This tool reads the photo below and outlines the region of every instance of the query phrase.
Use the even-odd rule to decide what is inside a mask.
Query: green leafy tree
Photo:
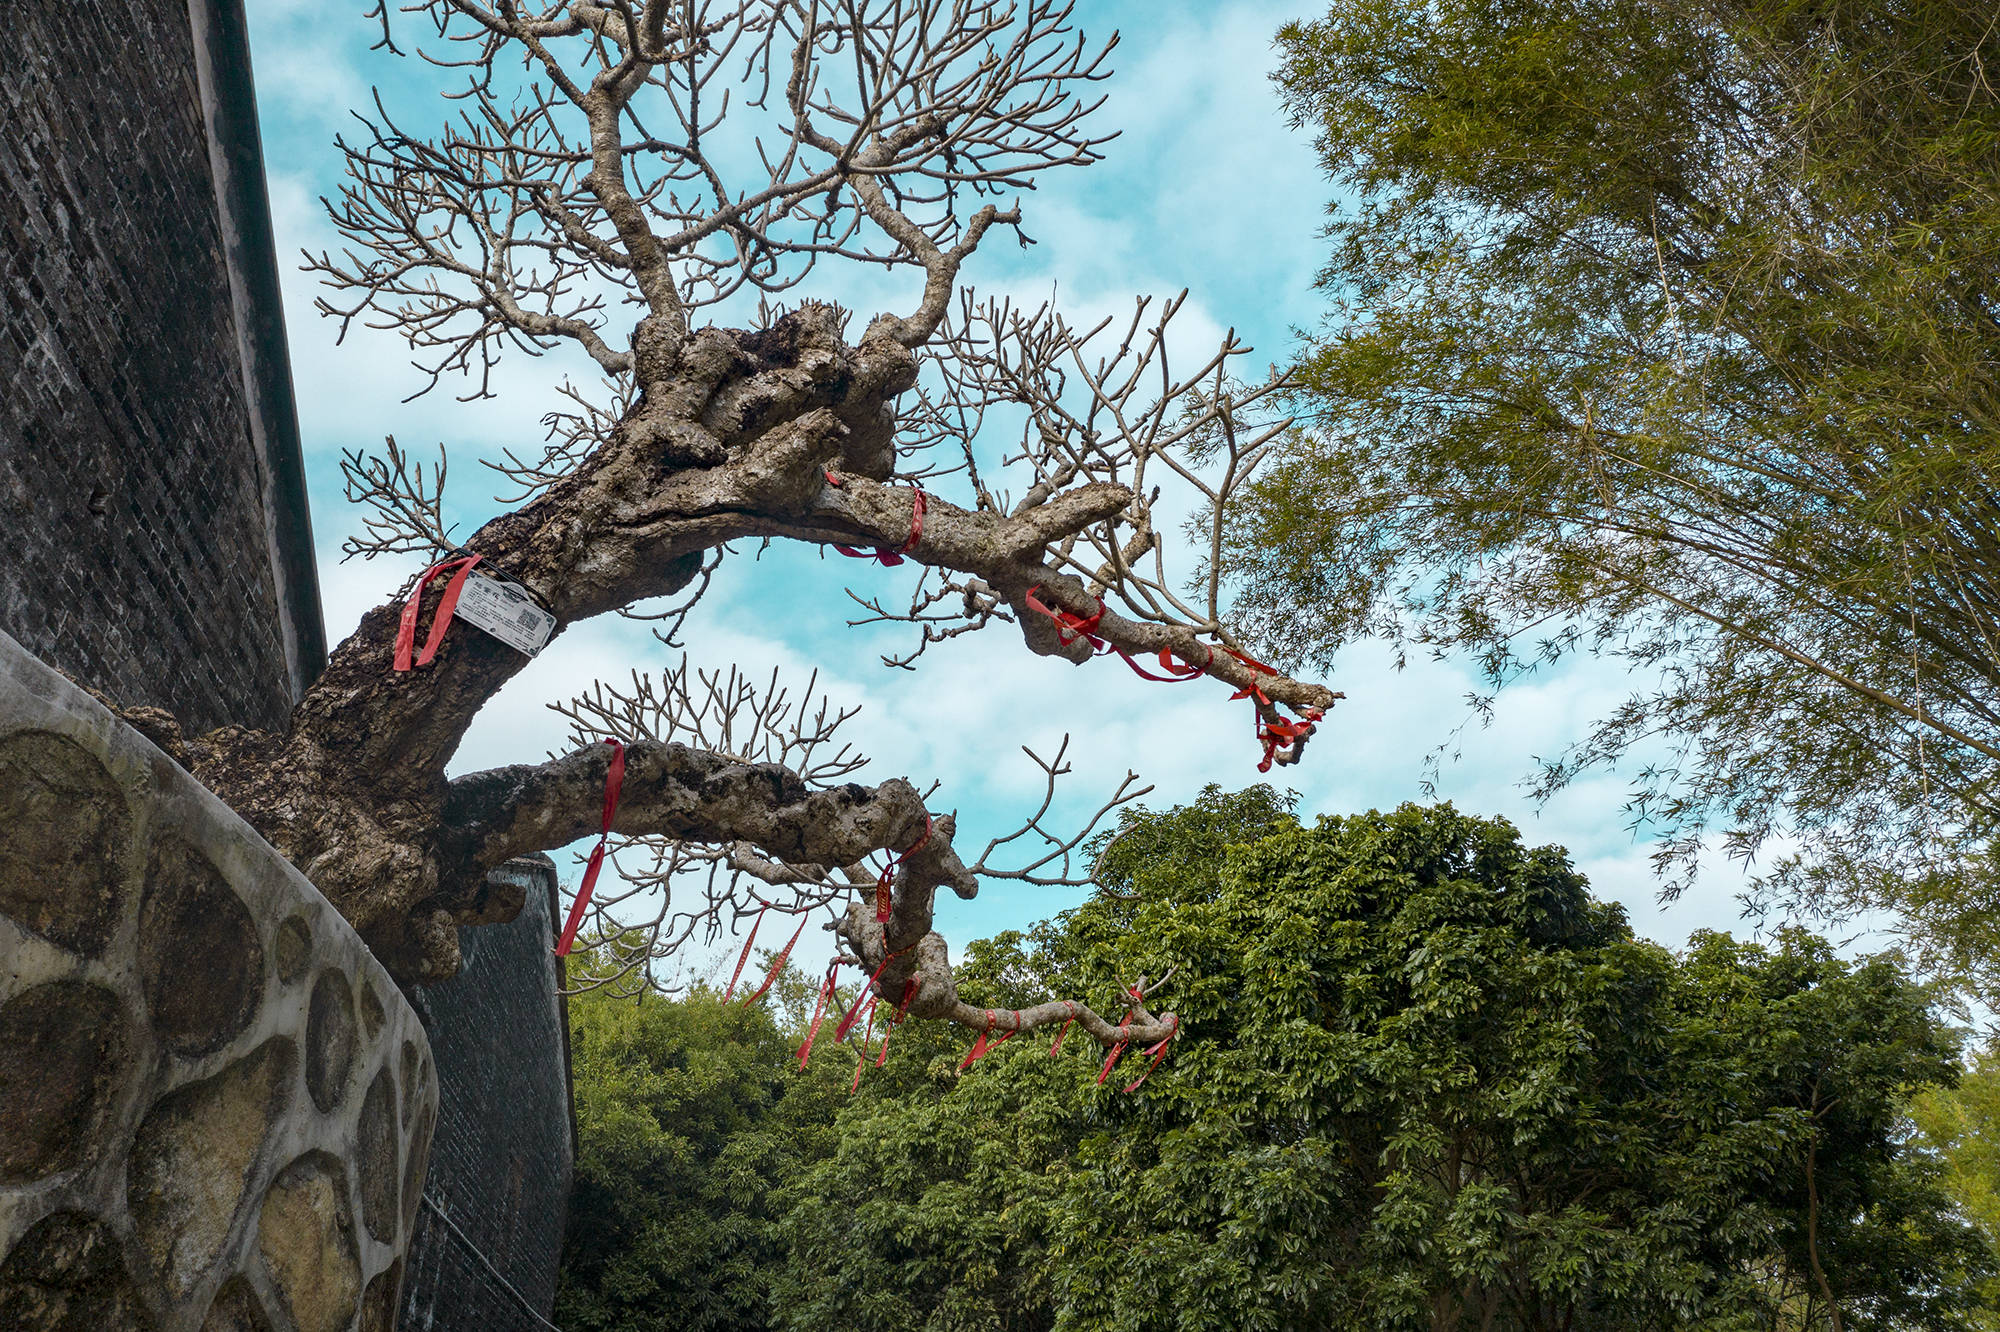
[[[1956,1087],[1927,1088],[1912,1099],[1910,1113],[1925,1145],[1940,1155],[1944,1169],[1942,1184],[1964,1215],[1977,1226],[1991,1247],[2000,1251],[2000,1047],[1990,1045],[1977,1053]],[[2000,1332],[2000,1281],[1990,1277],[1980,1286],[1986,1311],[1980,1328]]]
[[[947,1028],[913,1022],[892,1035],[890,1056],[839,1120],[839,1147],[799,1180],[785,1224],[792,1258],[772,1296],[784,1329],[842,1328],[902,1332],[1040,1332],[1053,1326],[1055,1264],[1049,1242],[1072,1162],[1091,1117],[1095,1061],[1079,1052],[1096,1046],[1068,1039],[1069,1059],[1050,1061],[1044,1040],[1003,1043],[962,1077],[966,1043]],[[957,974],[964,992],[999,1008],[1023,1007],[1037,998],[1048,971],[1011,932],[970,946]]]
[[[1100,859],[1103,895],[1026,937],[1004,936],[969,954],[960,984],[989,1005],[1021,1004],[1054,982],[1090,994],[1167,972],[1184,1028],[1165,1063],[1137,1090],[1133,1059],[1104,1079],[1096,1052],[1023,1040],[1002,1045],[963,1074],[941,1031],[915,1034],[841,1122],[840,1148],[810,1168],[785,1223],[795,1253],[775,1302],[785,1327],[972,1329],[1947,1328],[1967,1325],[1968,1275],[1988,1271],[1991,1256],[1938,1192],[1929,1157],[1907,1150],[1898,1123],[1902,1092],[1953,1078],[1955,1041],[1890,961],[1844,962],[1811,937],[1788,934],[1768,949],[1705,936],[1682,958],[1633,939],[1617,908],[1593,901],[1559,849],[1526,849],[1508,824],[1416,807],[1300,827],[1270,792],[1210,793],[1191,808],[1133,818]],[[884,1193],[919,1202],[892,1211]]]
[[[787,1254],[779,1229],[784,1183],[834,1147],[833,1122],[839,1074],[823,1059],[806,1078],[798,1077],[794,1034],[781,1028],[768,1007],[747,1008],[700,989],[675,1001],[649,991],[624,999],[596,990],[572,998],[570,1018],[579,1149],[556,1319],[571,1332],[637,1332],[664,1327],[703,1332],[751,1332],[771,1326],[769,1289]],[[783,980],[793,1000],[806,983],[794,973]]]
[[[1626,756],[1641,764],[1630,813],[1661,837],[1661,872],[1677,887],[1711,835],[1745,857],[1786,838],[1770,887],[1776,903],[1832,912],[1893,904],[1937,961],[1993,974],[1995,788],[2000,775],[2000,525],[2000,84],[2000,31],[1987,7],[1948,0],[1549,0],[1339,1],[1324,18],[1284,29],[1279,80],[1296,122],[1313,130],[1339,195],[1323,283],[1338,305],[1300,371],[1310,413],[1237,529],[1228,556],[1250,587],[1262,636],[1282,660],[1327,662],[1342,643],[1378,634],[1419,650],[1472,653],[1496,685],[1574,653],[1597,652],[1634,669],[1634,692],[1543,773],[1544,791]]]

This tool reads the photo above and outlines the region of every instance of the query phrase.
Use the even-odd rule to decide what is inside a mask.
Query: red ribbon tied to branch
[[[427,665],[433,660],[446,632],[468,575],[483,557],[476,553],[439,562],[423,571],[409,596],[400,617],[394,650],[393,670],[400,672],[410,671],[415,666]],[[423,593],[433,578],[447,572],[451,574],[434,617],[432,628],[421,654],[412,659],[415,646],[415,635]]]
[[[1176,1016],[1172,1020],[1168,1033],[1152,1047],[1143,1052],[1152,1056],[1151,1061],[1141,1075],[1122,1089],[1124,1093],[1130,1094],[1146,1081],[1164,1058],[1170,1044],[1178,1033],[1179,1020]]]
[[[1049,1053],[1052,1058],[1057,1054],[1067,1033],[1076,1016],[1074,1001],[1064,1001],[1067,1016],[1063,1025],[1052,1042]]]
[[[766,976],[757,989],[742,1001],[746,1007],[754,1004],[765,995],[776,979],[783,971],[788,960],[805,929],[807,921],[801,918],[799,926],[792,937],[777,954]],[[747,959],[750,945],[746,942],[743,957]],[[740,971],[742,963],[740,959],[737,967]]]
[[[1166,675],[1154,675],[1140,665],[1131,653],[1104,640],[1096,632],[1105,610],[1101,599],[1092,615],[1086,617],[1047,606],[1035,594],[1041,590],[1038,584],[1023,595],[1027,605],[1048,618],[1057,626],[1059,642],[1065,647],[1081,638],[1089,642],[1096,656],[1116,653],[1139,677],[1155,682],[1183,682],[1200,678],[1206,668],[1176,659],[1171,650],[1163,648],[1158,652],[1158,660]]]
[[[817,1034],[820,1029],[829,1001],[835,994],[837,961],[830,965],[820,988],[813,1016],[807,1033],[798,1052],[799,1070],[803,1071],[807,1066]]]
[[[1306,708],[1297,721],[1265,721],[1262,709],[1274,706],[1255,681],[1232,695],[1232,700],[1248,698],[1253,700],[1254,735],[1263,747],[1262,759],[1257,766],[1260,773],[1269,771],[1278,755],[1292,751],[1295,746],[1312,733],[1324,714],[1318,708]],[[1226,653],[1254,672],[1273,675],[1278,673],[1275,668],[1233,650],[1224,648]]]
[[[839,1043],[845,1040],[865,1002],[870,1001],[876,984],[885,969],[898,954],[887,954],[862,986],[854,1000],[837,1025],[834,1040]]]
[[[1115,652],[1141,678],[1155,682],[1184,682],[1202,677],[1213,657],[1212,649],[1203,665],[1177,659],[1169,649],[1160,649],[1157,659],[1165,675],[1151,674],[1125,649],[1108,643],[1095,632],[1105,611],[1101,600],[1094,613],[1086,617],[1054,608],[1038,600],[1039,584],[1024,595],[1027,605],[1056,624],[1060,644],[1067,646],[1080,638],[1089,642],[1096,656]],[[1248,698],[1253,699],[1255,736],[1263,750],[1257,771],[1268,772],[1279,755],[1292,752],[1295,746],[1311,733],[1324,714],[1317,708],[1305,708],[1297,721],[1265,721],[1263,710],[1276,706],[1255,682],[1231,695],[1232,700]],[[1223,651],[1254,672],[1276,676],[1276,669],[1227,647]]]
[[[1012,1038],[1018,1032],[1021,1020],[1019,1010],[1012,1011],[1014,1027],[1004,1033],[996,1040],[989,1041],[996,1019],[995,1010],[985,1010],[985,1026],[971,1049],[957,1068],[962,1073],[992,1049]]]
[[[904,861],[926,844],[933,830],[934,822],[926,813],[926,828],[917,841],[903,851],[892,856],[879,874],[876,886],[876,919],[878,924],[886,924],[892,915],[892,894],[895,871]]]
[[[922,973],[915,973],[906,981],[903,993],[897,1007],[894,1018],[895,1023],[899,1025],[903,1022],[914,1000],[922,989]]]
[[[730,1002],[733,998],[734,992],[755,941],[759,927],[770,907],[764,906],[753,919],[752,927],[737,960],[724,995],[724,1002]]]
[[[1133,1011],[1129,1009],[1117,1028],[1120,1038],[1112,1046],[1104,1061],[1096,1082],[1101,1085],[1108,1077],[1129,1043],[1122,1035],[1128,1029],[1133,1017]],[[1135,988],[1130,992],[1135,1000],[1140,997]]]
[[[875,998],[870,998],[867,1005],[867,1027],[861,1041],[862,1050],[857,1058],[853,1079],[850,1088],[850,1095],[857,1093],[863,1071],[867,1063],[867,1043],[872,1036],[877,1006]],[[889,1035],[885,1032],[882,1052],[885,1056]],[[879,1068],[881,1055],[877,1057],[877,1065]]]
[[[900,1025],[906,1016],[909,1004],[915,993],[919,982],[918,978],[914,976],[905,985],[903,999],[886,1024],[884,1038],[874,1062],[877,1068],[882,1067],[885,1062],[891,1036]]]
[[[1050,607],[1037,598],[1036,593],[1041,590],[1039,583],[1024,594],[1024,600],[1029,607],[1047,617],[1057,626],[1059,642],[1066,647],[1080,638],[1088,641],[1093,649],[1100,654],[1107,650],[1107,645],[1095,632],[1105,610],[1100,599],[1095,611],[1089,617],[1082,617],[1070,612]]]
[[[605,781],[600,837],[589,858],[570,912],[567,918],[556,949],[556,956],[566,956],[569,952],[594,888],[607,851],[607,841],[616,810],[626,767],[624,743],[613,737],[605,737],[603,742],[614,748]]]
[[[927,494],[919,487],[913,487],[912,514],[908,539],[900,549],[877,548],[873,551],[863,551],[837,544],[833,548],[839,553],[850,558],[873,559],[885,567],[895,567],[904,562],[904,557],[914,552],[922,535],[927,507]],[[842,483],[832,471],[824,471],[829,484],[837,487]]]
[[[900,1001],[885,1026],[884,1038],[874,1060],[875,1067],[880,1068],[884,1064],[892,1035],[905,1019],[911,1004],[921,988],[921,973],[916,973],[906,980]],[[873,1015],[871,1010],[870,1027],[872,1031]]]

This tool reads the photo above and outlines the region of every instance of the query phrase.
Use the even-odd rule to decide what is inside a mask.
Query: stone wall
[[[0,633],[0,1327],[16,1332],[391,1332],[438,1105],[430,1045],[415,1013],[339,914],[252,830],[169,759]]]
[[[70,675],[127,703],[164,706],[197,730],[233,721],[275,727],[324,662],[310,531],[239,0],[7,0],[7,74],[0,90],[0,420],[0,628]]]
[[[554,956],[555,865],[545,856],[515,860],[494,873],[525,889],[525,906],[513,923],[460,930],[465,968],[452,980],[415,990],[410,997],[435,1050],[440,1086],[440,1111],[426,1193],[409,1259],[402,1327],[409,1332],[510,1332],[541,1328],[552,1310],[574,1160],[566,1017],[560,998],[561,964]]]

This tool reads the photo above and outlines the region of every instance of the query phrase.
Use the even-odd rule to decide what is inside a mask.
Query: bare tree
[[[1181,300],[1138,304],[1129,320],[1077,329],[1055,312],[975,298],[960,272],[983,240],[1024,220],[1008,196],[1050,169],[1093,163],[1106,136],[1090,127],[1106,56],[1071,28],[1069,4],[1019,0],[432,0],[378,16],[388,51],[422,23],[426,58],[452,73],[453,119],[426,137],[400,127],[379,103],[346,151],[351,180],[328,208],[349,247],[308,258],[331,290],[324,311],[401,333],[432,377],[488,394],[499,355],[576,345],[608,387],[573,387],[540,458],[507,457],[514,508],[458,541],[442,519],[443,472],[401,449],[347,459],[350,496],[372,506],[359,553],[475,554],[565,625],[680,595],[658,632],[667,641],[731,544],[782,538],[914,562],[922,573],[908,605],[867,600],[861,618],[907,621],[914,647],[1008,623],[1031,651],[1084,663],[1114,652],[1151,680],[1221,682],[1244,699],[1265,764],[1295,762],[1334,692],[1255,663],[1230,633],[1219,539],[1226,510],[1286,421],[1272,413],[1277,381],[1240,382],[1234,337],[1188,371],[1173,366],[1167,338]],[[392,670],[404,598],[369,611],[278,735],[231,728],[184,741],[156,717],[152,729],[318,885],[404,979],[438,978],[457,970],[456,925],[512,916],[485,874],[503,860],[597,833],[615,734],[627,768],[614,826],[626,874],[598,907],[600,934],[637,930],[641,959],[765,912],[831,916],[846,959],[906,1012],[1000,1033],[1073,1018],[1104,1046],[1164,1040],[1176,1025],[1129,986],[1116,1022],[1071,999],[997,1016],[961,1002],[931,909],[940,886],[970,898],[983,876],[1082,884],[1082,837],[1045,826],[1050,802],[970,864],[910,781],[849,782],[860,758],[834,737],[844,715],[807,690],[681,667],[566,704],[578,746],[562,757],[446,779],[445,768],[476,714],[529,657],[496,637],[459,625],[408,670]],[[906,313],[879,313],[850,341],[848,314],[820,300],[776,304],[826,260],[910,273],[922,286]],[[1192,577],[1167,571],[1163,517],[1207,553]],[[754,312],[747,329],[699,322],[721,304]],[[439,616],[442,581],[409,594],[419,618]],[[1137,792],[1130,777],[1098,816]],[[1041,760],[1052,787],[1067,765]]]

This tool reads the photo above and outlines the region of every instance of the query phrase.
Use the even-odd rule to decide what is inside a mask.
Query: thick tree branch
[[[906,781],[896,778],[873,788],[851,783],[817,788],[779,764],[748,764],[681,744],[641,740],[626,744],[626,774],[613,831],[626,836],[651,835],[693,841],[748,844],[792,866],[848,865],[876,851],[910,845],[924,833],[928,819],[919,793]],[[483,871],[522,853],[554,849],[595,833],[611,749],[600,743],[540,765],[515,765],[462,776],[450,782],[444,803],[443,849]],[[943,837],[926,850],[924,864],[969,896],[977,885]]]
[[[863,902],[853,905],[835,927],[853,962],[875,979],[873,993],[877,1000],[901,1009],[908,994],[907,1012],[917,1017],[946,1020],[995,1037],[1073,1021],[1101,1046],[1149,1045],[1172,1037],[1179,1027],[1175,1013],[1154,1014],[1147,1008],[1144,977],[1123,996],[1126,1016],[1113,1023],[1079,1000],[1055,999],[1020,1010],[980,1008],[964,1002],[958,995],[945,942],[933,931],[917,931],[918,918],[892,918],[885,929]]]

